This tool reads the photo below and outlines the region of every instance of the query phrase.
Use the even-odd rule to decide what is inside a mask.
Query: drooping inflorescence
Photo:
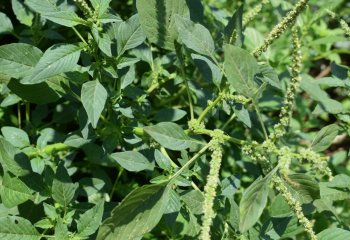
[[[268,35],[265,39],[263,44],[257,48],[252,52],[255,57],[259,57],[262,53],[266,51],[269,46],[273,43],[273,41],[280,37],[281,34],[289,27],[294,23],[297,17],[303,10],[306,6],[308,2],[308,0],[300,0],[294,7],[291,11],[288,12],[286,16],[282,19],[282,21],[277,24]]]

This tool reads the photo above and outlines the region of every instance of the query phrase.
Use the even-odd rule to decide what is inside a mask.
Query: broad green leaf
[[[151,162],[140,153],[135,151],[126,151],[122,152],[112,153],[110,156],[118,163],[124,168],[129,171],[136,172],[142,171],[145,170],[153,170],[154,166]]]
[[[182,128],[178,125],[174,123],[170,122],[163,122],[152,126],[144,127],[144,131],[152,137],[153,139],[166,148],[173,150],[183,150],[189,147],[195,140],[187,136]]]
[[[229,45],[225,45],[224,48],[225,57],[224,64],[224,68],[229,84],[231,84],[237,92],[247,97],[254,98],[256,93],[259,88],[257,84],[254,80],[255,75],[259,72],[259,67],[255,58],[247,51],[241,48]]]
[[[25,77],[21,81],[21,83],[28,84],[34,84],[42,82],[46,80],[47,78],[55,76],[59,74],[67,72],[72,71],[77,67],[77,63],[79,59],[82,47],[77,45],[71,44],[58,44],[54,45],[47,50],[45,52],[38,62],[30,75]]]
[[[19,151],[12,145],[7,141],[1,137],[0,138],[0,161],[2,168],[6,171],[8,171],[17,176],[23,176],[29,173],[30,168],[30,164],[28,159],[23,153],[19,153]]]
[[[68,85],[68,79],[63,76],[58,75],[47,79],[43,82],[36,84],[32,84],[28,85],[20,83],[17,79],[13,79],[8,83],[8,87],[11,91],[22,99],[31,103],[40,104],[45,104],[57,101],[59,99],[67,92],[63,87]]]
[[[335,176],[334,177],[327,185],[332,188],[340,188],[349,189],[350,191],[350,177],[344,174],[340,174]]]
[[[3,178],[2,184],[0,187],[0,193],[3,204],[8,208],[11,208],[16,206],[30,199],[32,199],[32,193],[30,189],[19,179],[16,177],[12,177],[8,174],[6,173]]]
[[[317,236],[318,240],[341,240],[350,239],[350,231],[338,228],[328,228],[317,234]]]
[[[224,30],[224,43],[229,44],[231,44],[237,46],[242,46],[244,38],[243,33],[242,19],[243,11],[243,5],[240,5],[242,6],[238,8],[230,19]]]
[[[335,124],[332,124],[322,128],[317,134],[314,139],[311,145],[311,149],[315,151],[316,152],[320,152],[326,150],[332,143],[332,142],[337,135],[339,131],[339,126]]]
[[[160,109],[156,114],[154,118],[155,121],[160,122],[174,122],[179,120],[186,116],[187,112],[181,109],[171,108],[163,108],[165,109]]]
[[[14,146],[20,148],[22,148],[30,145],[29,137],[28,137],[27,133],[23,130],[18,128],[7,126],[1,128],[2,136],[3,134],[4,138]]]
[[[165,170],[170,171],[171,169],[171,162],[169,158],[162,153],[157,149],[156,149],[154,153],[154,158],[159,167]]]
[[[343,189],[335,187],[334,188],[334,184],[331,184],[331,186],[328,185],[331,183],[325,182],[321,182],[320,184],[319,182],[320,190],[320,195],[323,200],[332,202],[334,201],[338,201],[348,199],[350,199],[350,194],[348,190],[349,189]]]
[[[266,229],[264,235],[268,239],[282,239],[294,237],[296,235],[303,232],[304,228],[298,223],[298,220],[296,216],[288,216],[290,217],[285,217],[273,218],[269,219],[269,221],[264,224],[263,229]]]
[[[97,126],[98,121],[103,110],[107,99],[107,92],[106,90],[101,83],[97,80],[95,80],[84,83],[82,87],[81,97],[82,103],[90,121],[93,127],[96,128]]]
[[[251,128],[252,126],[252,124],[248,110],[241,104],[234,104],[233,106],[233,110],[236,115],[237,115],[237,119],[242,122],[248,127]]]
[[[9,44],[0,46],[0,75],[6,75],[13,78],[21,78],[30,75],[34,67],[37,63],[42,55],[41,50],[31,45],[23,43],[13,43]]]
[[[333,62],[331,64],[331,69],[332,75],[333,75],[338,78],[343,80],[348,78],[348,75],[349,67],[342,65],[337,64]]]
[[[303,204],[312,202],[314,199],[319,198],[319,187],[317,182],[310,176],[306,174],[291,174],[285,179],[284,180],[289,190],[292,194],[299,202]]]
[[[192,213],[198,215],[203,213],[203,206],[204,198],[204,194],[198,190],[188,190],[181,193],[181,200],[185,203]]]
[[[65,2],[64,1],[52,0],[26,0],[26,4],[32,9],[37,12],[41,14],[41,16],[49,20],[61,25],[69,27],[72,27],[79,24],[83,24],[84,20],[79,17],[72,9],[65,6]]]
[[[270,176],[268,175],[262,179],[261,177],[255,180],[244,192],[241,200],[239,205],[240,207],[240,219],[239,230],[243,233],[249,229],[257,222],[265,207],[267,202],[268,192],[268,188],[270,180]]]
[[[143,43],[146,38],[146,36],[141,26],[139,21],[139,17],[136,13],[136,15],[134,15],[126,21],[120,24],[117,33],[116,37],[118,46],[118,56],[122,55],[125,51],[136,47],[142,43]]]
[[[97,10],[98,14],[98,18],[100,18],[106,13],[108,8],[109,8],[109,3],[110,5],[111,0],[90,0],[90,1],[92,5],[96,12]]]
[[[79,186],[77,184],[73,184],[68,173],[66,169],[63,165],[64,164],[60,163],[57,168],[54,180],[53,179],[52,190],[52,198],[58,203],[62,206],[66,208],[74,198],[76,190]]]
[[[144,234],[149,232],[157,225],[166,209],[169,200],[170,186],[163,184],[159,184],[155,185],[145,185],[136,189],[126,196],[120,204],[112,211],[112,215],[104,221],[100,228],[97,236],[97,240],[107,240],[122,239],[127,240],[140,239]]]
[[[201,54],[211,57],[214,55],[215,48],[213,39],[208,29],[201,25],[202,24],[195,23],[188,19],[178,15],[174,15],[175,22],[178,33],[181,40],[187,47]]]
[[[186,0],[136,0],[136,6],[140,19],[140,23],[149,41],[156,44],[161,47],[171,50],[174,50],[174,41],[177,40],[178,34],[175,25],[173,16],[176,14],[189,18],[189,10],[187,5]]]
[[[262,81],[266,82],[272,86],[279,89],[283,89],[281,87],[281,83],[280,81],[277,72],[269,65],[265,64],[263,65],[259,65],[259,68],[260,74],[258,74],[258,79],[259,77]]]
[[[5,217],[1,217],[0,220],[0,239],[5,240],[39,240],[43,237],[41,235],[35,228],[31,223],[31,222],[26,219],[19,217],[11,216],[7,216]]]
[[[309,76],[304,74],[301,82],[300,87],[309,94],[311,98],[321,103],[322,107],[328,112],[333,114],[337,114],[342,112],[345,110],[344,109],[341,103],[333,99],[329,98],[328,94],[323,90],[320,87],[315,80],[314,80]]]
[[[30,10],[21,0],[11,0],[12,5],[12,9],[16,17],[19,21],[21,23],[30,27],[32,24],[34,18],[34,14]]]
[[[13,30],[13,26],[10,19],[7,16],[7,15],[1,12],[0,13],[0,23],[1,21],[0,28],[0,34],[7,33],[11,33]]]
[[[103,201],[100,201],[92,208],[81,214],[78,221],[77,222],[77,228],[78,230],[77,235],[80,237],[87,237],[93,234],[98,229],[100,224],[102,220],[104,205]]]
[[[222,78],[222,73],[219,67],[215,65],[212,61],[205,57],[197,54],[191,54],[191,56],[194,62],[202,74],[205,80],[212,82],[218,87],[220,87],[221,82]]]

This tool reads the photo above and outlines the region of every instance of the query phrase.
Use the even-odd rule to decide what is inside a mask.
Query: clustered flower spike
[[[73,0],[76,4],[79,7],[86,17],[88,17],[88,18],[93,16],[93,12],[92,11],[88,5],[85,1],[86,0]]]
[[[204,212],[203,219],[203,223],[201,229],[200,239],[205,240],[210,240],[210,228],[212,224],[215,213],[213,208],[214,202],[216,195],[216,189],[219,183],[219,174],[221,165],[222,157],[222,149],[221,145],[225,142],[224,137],[223,131],[219,130],[214,130],[212,134],[212,139],[209,144],[209,148],[212,152],[212,159],[210,162],[210,170],[204,190],[204,197],[205,197],[203,205]]]
[[[342,19],[337,17],[337,15],[333,12],[329,10],[327,10],[328,14],[333,18],[338,20],[341,28],[344,32],[347,37],[350,38],[350,28],[348,24],[347,24],[345,20]]]
[[[328,176],[329,180],[331,180],[334,178],[330,169],[327,165],[327,159],[322,159],[322,157],[318,154],[310,149],[302,149],[298,152],[300,153],[300,158],[309,162],[313,164],[311,165],[319,172],[323,175]]]
[[[290,26],[294,23],[297,17],[303,10],[306,6],[308,2],[308,0],[300,0],[291,11],[289,11],[287,15],[282,19],[282,21],[277,24],[268,35],[265,39],[263,44],[259,47],[254,50],[252,54],[256,57],[258,57],[264,52],[265,52],[275,39],[279,38],[282,33]]]
[[[275,140],[281,137],[285,134],[286,130],[285,129],[289,126],[291,117],[292,115],[296,92],[300,84],[301,79],[300,74],[302,58],[301,53],[301,46],[298,29],[297,27],[292,27],[292,44],[293,48],[292,53],[291,80],[288,86],[284,100],[283,106],[279,115],[280,121],[274,127],[274,133],[270,134],[270,138]]]
[[[306,218],[302,210],[302,208],[300,202],[296,200],[288,190],[283,181],[280,177],[276,176],[275,176],[273,177],[272,178],[272,182],[274,185],[277,191],[281,193],[284,198],[289,206],[292,208],[296,215],[300,224],[304,226],[306,232],[310,235],[311,239],[312,240],[317,240],[317,236],[313,230],[313,225],[310,221],[310,220]]]
[[[268,4],[269,2],[269,0],[263,0],[262,2],[258,4],[253,8],[244,16],[243,20],[243,24],[244,26],[246,25],[253,20],[254,20],[255,17],[261,12],[263,5]]]

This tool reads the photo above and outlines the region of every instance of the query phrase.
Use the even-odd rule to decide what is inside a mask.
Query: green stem
[[[198,122],[201,123],[205,117],[209,112],[210,111],[220,102],[223,96],[222,94],[218,94],[220,95],[215,99],[213,103],[209,104],[203,111],[198,118]]]
[[[242,145],[246,143],[244,140],[242,140],[232,137],[228,135],[224,135],[223,138],[227,141],[240,145]],[[203,129],[196,129],[194,132],[194,133],[199,134],[203,134],[207,135],[212,136],[214,131],[213,130]]]
[[[21,112],[20,103],[18,103],[17,106],[17,111],[18,125],[19,129],[21,129]]]
[[[234,112],[230,117],[225,123],[222,127],[221,129],[223,130],[226,129],[227,126],[233,121],[236,116],[236,115]]]
[[[123,168],[119,168],[119,171],[116,179],[113,185],[110,195],[110,199],[112,200],[112,198],[116,189],[118,183],[120,178],[124,171],[124,170]]]
[[[185,170],[201,156],[209,147],[210,146],[208,142],[202,149],[198,152],[184,165],[170,178],[170,181],[173,181],[175,179]]]
[[[82,41],[83,42],[87,45],[88,45],[88,44],[79,32],[75,27],[72,27],[73,30]]]
[[[26,110],[25,114],[26,122],[27,126],[30,122],[30,103],[28,102],[26,102]]]
[[[53,153],[54,152],[65,151],[71,149],[72,147],[67,145],[63,143],[56,143],[54,144],[48,145],[42,149],[40,150],[30,152],[26,154],[30,159],[35,157],[40,156],[40,154],[44,153],[49,155]]]
[[[263,121],[259,106],[258,105],[255,101],[256,100],[252,100],[252,102],[257,113],[258,118],[262,128],[266,141],[268,139],[268,135]]]

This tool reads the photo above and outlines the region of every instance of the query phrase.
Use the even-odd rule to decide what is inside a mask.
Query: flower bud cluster
[[[262,53],[266,51],[269,46],[273,43],[273,41],[280,37],[280,36],[288,27],[294,23],[297,17],[303,10],[306,6],[308,2],[308,0],[300,0],[294,7],[291,11],[288,12],[286,16],[282,19],[282,21],[275,26],[265,39],[263,44],[259,47],[254,50],[252,54],[256,57],[259,57]]]
[[[280,148],[278,155],[280,170],[280,171],[283,176],[287,176],[288,175],[290,170],[290,166],[292,159],[291,149],[289,147],[285,147]]]
[[[247,104],[250,100],[242,95],[236,95],[228,93],[223,93],[222,95],[222,99],[228,101],[232,101],[238,103],[240,103],[244,105]]]
[[[287,203],[292,209],[295,213],[298,219],[299,223],[303,225],[305,229],[305,230],[310,236],[312,240],[317,240],[317,236],[313,230],[313,225],[310,221],[310,220],[306,218],[302,210],[302,208],[300,202],[296,200],[288,190],[283,181],[280,177],[276,176],[272,176],[272,182],[274,185],[277,191],[281,193],[282,197],[283,196]]]
[[[85,1],[86,0],[73,0],[79,8],[84,14],[85,16],[89,18],[93,16],[93,13],[91,9]]]
[[[221,165],[222,157],[222,148],[221,146],[224,142],[224,133],[220,130],[214,130],[212,134],[212,139],[209,144],[209,148],[212,152],[212,159],[210,162],[210,169],[209,174],[207,178],[207,183],[204,189],[204,197],[205,197],[203,205],[204,212],[203,219],[203,223],[201,228],[201,232],[200,239],[205,240],[210,240],[210,228],[212,224],[215,213],[213,208],[214,202],[216,195],[216,189],[219,183],[219,174]]]
[[[318,154],[310,149],[302,149],[299,151],[300,157],[300,158],[307,161],[311,163],[314,168],[323,175],[328,176],[329,180],[332,180],[333,176],[331,171],[329,167],[327,165],[327,160],[322,159],[322,157]]]
[[[268,4],[269,2],[269,0],[263,0],[263,1],[250,10],[244,17],[243,20],[243,24],[244,26],[248,24],[250,22],[261,12],[263,5]]]
[[[204,129],[205,127],[204,123],[203,122],[199,122],[198,119],[190,119],[192,120],[188,121],[188,126],[190,130],[194,132],[199,129]]]

